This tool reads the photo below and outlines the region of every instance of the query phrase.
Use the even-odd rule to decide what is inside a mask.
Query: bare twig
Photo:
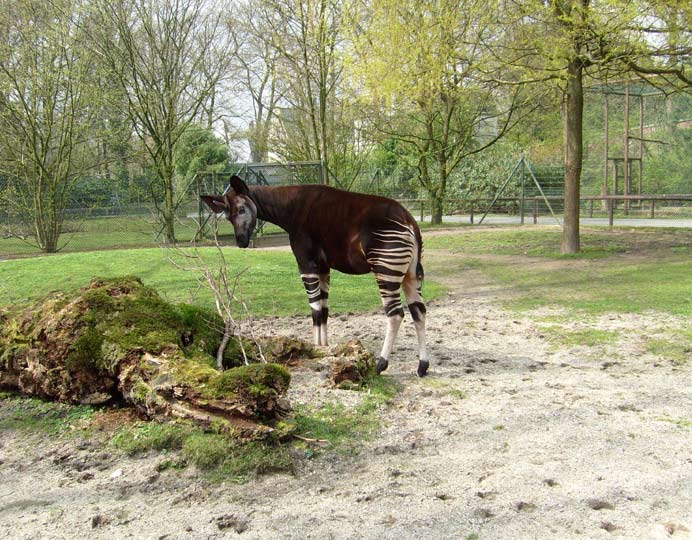
[[[223,371],[223,360],[224,352],[230,341],[235,335],[245,364],[249,365],[250,361],[246,348],[243,329],[236,317],[236,311],[240,308],[248,324],[246,325],[250,340],[255,346],[262,362],[267,362],[261,345],[255,333],[252,316],[249,309],[240,292],[239,279],[242,274],[243,270],[231,274],[217,234],[218,230],[216,222],[212,228],[214,235],[214,241],[219,261],[219,267],[215,267],[202,256],[194,242],[190,250],[185,250],[177,246],[170,246],[177,258],[168,255],[169,260],[176,268],[198,274],[198,291],[204,286],[213,293],[216,311],[223,321],[222,339],[216,353],[217,368]]]

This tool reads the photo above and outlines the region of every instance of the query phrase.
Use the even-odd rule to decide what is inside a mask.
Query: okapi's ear
[[[206,195],[202,195],[201,198],[209,207],[214,213],[224,213],[227,209],[225,198],[222,196],[212,195],[214,196]]]
[[[249,195],[249,189],[245,182],[241,178],[236,175],[233,175],[230,180],[231,187],[232,187],[236,194],[243,195]]]

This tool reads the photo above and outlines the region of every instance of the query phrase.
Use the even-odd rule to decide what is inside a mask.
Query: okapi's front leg
[[[329,309],[328,303],[330,280],[330,275],[328,269],[327,272],[319,274],[319,283],[321,294],[321,308],[320,331],[320,344],[324,346],[328,345],[327,325],[328,321]]]
[[[312,313],[314,344],[324,346],[328,345],[327,331],[328,309],[329,273],[318,274],[316,273],[301,273],[301,277],[303,281]]]

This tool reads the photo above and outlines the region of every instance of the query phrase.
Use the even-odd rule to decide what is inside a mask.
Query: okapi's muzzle
[[[237,246],[241,248],[245,248],[249,247],[251,234],[236,234],[235,237]]]

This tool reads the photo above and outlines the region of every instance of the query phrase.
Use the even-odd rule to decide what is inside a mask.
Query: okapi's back
[[[419,253],[421,244],[419,227],[410,213],[398,202],[389,198],[346,191],[322,185],[308,185],[271,188],[253,188],[253,192],[257,194],[267,208],[282,203],[291,208],[290,216],[284,216],[281,223],[271,217],[267,219],[285,228],[294,242],[299,241],[301,237],[305,237],[320,245],[332,267],[347,273],[366,273],[370,271],[364,253],[375,232],[391,228],[396,222],[410,229],[415,237]]]

